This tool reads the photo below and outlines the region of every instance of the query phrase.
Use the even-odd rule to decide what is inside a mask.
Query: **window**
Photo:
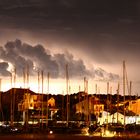
[[[100,106],[100,110],[102,110],[102,106]]]
[[[98,106],[96,106],[96,110],[98,110]]]

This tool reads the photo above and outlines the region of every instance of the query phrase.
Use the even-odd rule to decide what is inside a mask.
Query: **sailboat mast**
[[[108,115],[109,109],[109,94],[108,96],[109,92],[109,82],[107,82],[107,130],[108,128],[108,119],[109,115],[108,117],[109,113]]]
[[[111,109],[112,101],[112,85],[110,88],[110,95],[109,100],[110,104],[109,109]]]
[[[40,70],[38,68],[37,72],[37,76],[38,86],[38,95],[40,92]],[[41,117],[41,106],[39,109],[39,118],[38,123],[39,121],[39,128],[41,125],[40,119]]]
[[[79,105],[80,103],[80,94],[81,88],[79,84],[79,95],[78,93]]]
[[[38,73],[38,94],[40,91],[40,72],[39,69],[37,75]]]
[[[119,105],[119,96],[120,88],[120,84],[118,83],[117,96],[117,124],[119,122],[118,119],[119,115],[118,117]]]
[[[42,130],[43,128],[43,117],[44,113],[43,112],[43,84],[44,80],[43,82],[44,78],[43,75],[43,71],[41,71],[42,84]]]
[[[70,109],[70,101],[71,89],[70,82],[69,80],[69,84],[68,93],[69,93],[68,98],[68,107],[69,113],[68,111],[69,115],[68,113],[69,119],[70,121],[70,112],[71,114]]]
[[[27,91],[29,88],[29,65],[27,65]],[[28,90],[28,92],[29,92],[29,91]]]
[[[130,81],[130,92],[129,97],[130,95],[130,102],[131,100],[132,88],[132,81]]]
[[[62,91],[62,121],[64,121],[64,91]]]
[[[14,68],[14,78],[13,76],[14,80],[13,78],[14,82],[14,87],[13,100],[13,121],[14,123],[14,118],[15,106],[15,98],[16,94],[15,96],[16,92],[15,90],[16,80],[16,68]]]
[[[125,61],[123,61],[123,93],[124,107],[124,131],[125,129],[125,122],[126,124],[125,119],[126,114],[125,109],[125,94],[126,86],[125,88],[126,79],[126,75],[125,71],[126,73]]]
[[[23,69],[23,81],[24,93],[25,95],[25,78],[26,80],[25,76],[26,78],[25,71],[25,66]]]
[[[27,76],[26,75],[27,78],[27,95],[29,95],[29,66],[27,63],[27,74],[26,72]],[[29,115],[29,110],[27,109],[26,122],[28,124],[26,124],[28,128]],[[29,96],[28,97],[28,103],[29,101]]]
[[[86,87],[86,77],[84,77],[84,93],[85,95]]]
[[[110,90],[109,103],[109,112],[112,112],[112,86],[110,86]],[[112,123],[113,123],[113,122],[112,121]]]
[[[50,73],[48,71],[47,80],[48,85],[47,88],[47,115],[46,122],[46,126],[48,126],[48,122],[49,114],[48,105],[49,93],[49,89],[50,77]]]
[[[68,126],[69,116],[69,101],[68,92],[69,88],[68,90],[69,86],[68,85],[69,80],[68,71],[68,64],[66,64],[66,89],[67,99],[66,103],[67,101],[66,105],[67,109],[67,121],[66,125]]]
[[[88,127],[90,124],[90,116],[89,103],[88,90],[88,80],[86,80],[86,88],[87,100],[87,121]]]
[[[86,105],[87,117],[86,116],[87,125],[89,125],[90,116],[89,113],[89,103],[88,90],[88,79],[87,81],[86,77],[84,77],[84,100],[86,103]]]
[[[11,77],[11,91],[10,95],[11,93],[11,98],[10,111],[10,125],[13,126],[13,97],[12,84],[13,79],[12,75],[12,71],[10,77],[11,75],[10,79]]]
[[[80,107],[81,110],[80,98],[81,98],[80,92],[81,90],[80,84],[79,86],[79,91],[78,96],[78,100]]]

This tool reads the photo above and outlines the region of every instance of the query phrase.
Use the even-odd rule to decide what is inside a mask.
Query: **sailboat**
[[[93,134],[94,136],[109,137],[114,137],[116,135],[116,131],[111,131],[109,130],[108,121],[109,117],[108,119],[108,108],[109,110],[108,105],[108,99],[109,87],[109,83],[107,83],[107,116],[106,127],[99,127]],[[127,77],[126,79],[126,72],[125,61],[123,61],[123,100],[124,104],[123,109],[124,118],[123,122],[124,120],[123,124],[123,128],[125,132],[126,123],[125,120],[125,112],[126,114],[125,109],[125,92],[126,88],[125,86]],[[119,90],[120,86],[118,83],[117,95],[117,99],[119,99]],[[117,123],[118,121],[118,100],[117,102]]]

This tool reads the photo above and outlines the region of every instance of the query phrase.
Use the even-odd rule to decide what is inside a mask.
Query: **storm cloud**
[[[3,76],[10,76],[11,73],[6,69],[10,66],[9,65],[7,62],[1,62],[0,65],[0,75]]]
[[[113,64],[117,64],[121,61],[125,59],[132,63],[139,63],[139,55],[140,49],[139,45],[140,35],[139,36],[140,30],[139,26],[140,18],[140,1],[131,1],[127,2],[127,0],[105,0],[107,1],[99,0],[48,0],[18,0],[14,1],[8,0],[0,0],[0,32],[1,30],[0,38],[7,38],[12,36],[15,40],[18,36],[25,38],[33,38],[43,41],[45,40],[51,44],[55,42],[55,43],[60,45],[66,47],[64,44],[71,44],[78,47],[74,49],[84,50],[82,51],[88,53],[88,57],[93,58],[96,62],[106,64],[108,63]],[[22,36],[25,32],[31,36],[24,35],[26,36]],[[9,33],[5,33],[8,29],[9,29]]]
[[[43,46],[39,44],[38,44],[34,46],[24,43],[21,40],[17,39],[14,41],[8,41],[5,45],[0,47],[0,59],[4,62],[0,63],[0,74],[4,76],[9,76],[9,75],[11,71],[8,71],[9,63],[13,65],[16,68],[18,77],[21,77],[23,73],[23,70],[28,64],[30,72],[30,75],[37,75],[37,71],[42,70],[44,71],[44,75],[48,75],[46,74],[50,71],[51,77],[56,78],[65,78],[65,69],[67,63],[68,65],[69,74],[70,78],[84,78],[82,77],[92,78],[99,77],[106,80],[106,78],[110,80],[118,79],[119,77],[116,75],[112,73],[107,73],[105,70],[101,69],[96,70],[94,69],[88,69],[83,60],[81,59],[75,59],[75,57],[70,52],[66,51],[63,53],[52,54],[50,50],[44,48],[47,48]]]
[[[139,71],[140,67],[139,63],[140,57],[140,0],[13,0],[0,0],[0,53],[0,62],[1,64],[0,75],[9,75],[11,65],[16,67],[18,76],[22,76],[22,70],[28,63],[30,70],[30,75],[37,75],[37,70],[44,70],[45,75],[49,72],[51,73],[51,77],[56,78],[65,78],[65,65],[68,64],[69,74],[70,78],[81,78],[85,77],[101,81],[105,81],[118,79],[118,75],[114,74],[115,72],[121,76],[122,61],[125,61],[128,73],[128,80],[139,81],[140,77]],[[137,84],[136,92],[140,85]],[[20,39],[15,41],[16,37]]]
[[[90,60],[100,64],[118,64],[124,59],[131,61],[136,63],[139,59],[139,36],[135,37],[139,32],[139,2],[128,2],[119,0],[115,1],[109,0],[104,1],[100,0],[37,0],[18,0],[14,1],[8,0],[0,0],[0,21],[1,19],[0,28],[1,33],[0,36],[1,40],[12,40],[18,37],[22,40],[28,41],[32,39],[32,42],[39,41],[51,46],[53,43],[68,51],[63,53],[52,54],[48,47],[38,44],[34,46],[23,42],[19,40],[6,42],[8,43],[0,48],[1,58],[3,60],[10,63],[17,68],[17,75],[22,76],[22,69],[28,64],[30,67],[30,75],[36,75],[36,70],[44,70],[45,76],[49,71],[53,77],[56,78],[65,76],[65,65],[69,64],[69,75],[76,78],[84,76],[87,77],[97,77],[100,79],[109,80],[118,78],[115,74],[98,69],[88,69],[83,58],[77,60],[71,50],[82,52],[85,57],[89,57]]]
[[[118,80],[119,79],[119,75],[111,73],[106,71],[101,68],[96,68],[95,71],[95,80],[100,81],[111,81]]]

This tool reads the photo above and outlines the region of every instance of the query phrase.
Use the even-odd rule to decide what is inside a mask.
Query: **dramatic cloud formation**
[[[8,63],[12,64],[17,70],[17,74],[18,76],[22,76],[23,74],[23,70],[28,64],[30,72],[30,75],[37,75],[37,70],[43,70],[46,76],[49,71],[53,78],[65,78],[65,68],[66,64],[68,64],[69,72],[69,76],[72,78],[81,78],[85,77],[89,78],[93,78],[96,76],[100,77],[103,80],[114,80],[120,78],[116,75],[111,73],[107,73],[105,70],[101,69],[96,70],[87,68],[82,59],[80,59],[76,60],[73,55],[68,52],[63,53],[51,54],[50,50],[46,50],[43,46],[38,44],[38,45],[33,46],[26,43],[22,43],[21,40],[17,40],[13,41],[9,41],[3,46],[5,47],[0,47],[0,59],[5,62],[0,63],[0,74],[4,76],[9,76],[10,72],[8,70],[9,65]]]
[[[7,70],[9,65],[7,62],[1,62],[0,65],[0,75],[3,76],[10,76],[11,73]]]
[[[107,81],[118,80],[119,78],[119,76],[117,74],[109,73],[104,70],[101,68],[97,68],[95,71],[95,80],[102,81]]]
[[[77,46],[76,50],[77,49],[82,50],[87,53],[88,53],[88,57],[92,58],[98,63],[109,64],[117,64],[124,59],[132,63],[138,63],[139,59],[140,45],[139,41],[140,39],[139,17],[140,17],[140,1],[131,1],[127,2],[126,0],[104,0],[56,0],[18,0],[14,1],[8,0],[0,0],[0,33],[0,39],[11,36],[16,38],[19,36],[25,38],[32,38],[45,40],[51,44],[55,42],[57,44],[63,45],[64,44],[71,44]],[[27,33],[24,37],[22,36],[25,32]],[[31,35],[27,37],[29,33]]]
[[[0,49],[0,54],[1,63],[5,63],[2,70],[1,75],[8,75],[10,71],[11,65],[16,66],[18,76],[22,76],[22,69],[28,64],[30,67],[30,75],[37,75],[37,70],[44,70],[45,76],[49,71],[53,78],[61,78],[65,77],[65,66],[67,62],[69,65],[69,76],[76,79],[85,77],[100,81],[108,81],[118,79],[118,73],[122,78],[122,61],[125,60],[128,74],[128,80],[133,80],[136,92],[139,88],[139,83],[134,81],[139,81],[140,77],[139,71],[140,67],[139,63],[140,57],[140,1],[136,0],[14,0],[16,1],[8,0],[0,0],[0,43],[2,46]],[[7,40],[14,40],[17,38],[21,40],[9,41]]]

